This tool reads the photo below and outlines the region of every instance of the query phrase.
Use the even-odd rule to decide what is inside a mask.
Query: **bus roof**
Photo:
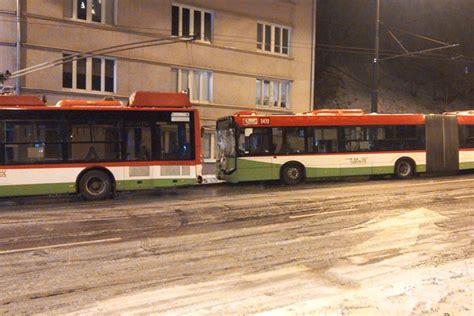
[[[179,93],[165,93],[157,92],[137,91],[130,96],[128,104],[124,104],[116,99],[104,100],[90,100],[76,99],[62,100],[53,105],[47,105],[39,98],[35,96],[4,96],[0,95],[0,109],[7,109],[44,110],[61,110],[65,109],[70,110],[131,110],[139,111],[144,110],[191,110],[192,105],[187,94]]]
[[[18,96],[4,95],[0,95],[0,106],[5,107],[18,107],[39,106],[45,106],[45,104],[43,100],[36,96]]]
[[[461,124],[474,125],[474,110],[465,110],[465,111],[445,112],[444,115],[455,115],[457,118],[458,123]]]
[[[243,127],[288,126],[339,126],[362,125],[421,125],[425,123],[425,115],[421,114],[368,114],[359,109],[340,110],[328,109],[324,109],[300,114],[270,115],[260,115],[253,111],[246,111],[238,112],[233,115],[234,121],[239,125]]]

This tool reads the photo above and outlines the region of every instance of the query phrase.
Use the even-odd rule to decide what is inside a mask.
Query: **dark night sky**
[[[399,54],[403,51],[389,34],[390,29],[409,51],[414,51],[441,46],[440,44],[421,39],[403,32],[407,31],[435,39],[449,44],[460,43],[459,47],[434,52],[429,55],[420,55],[413,58],[401,58],[384,62],[382,68],[390,75],[390,81],[395,76],[403,81],[415,80],[443,85],[450,85],[449,91],[458,91],[458,97],[474,102],[474,0],[381,0],[381,13],[380,46],[382,54]],[[329,84],[323,77],[325,68],[331,65],[347,65],[353,76],[370,86],[370,64],[373,57],[375,13],[376,0],[319,0],[317,15],[317,73],[319,85]],[[365,65],[368,67],[351,67],[355,64]],[[382,75],[381,86],[384,80]]]

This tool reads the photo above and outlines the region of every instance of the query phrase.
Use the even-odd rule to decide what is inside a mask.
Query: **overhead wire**
[[[100,55],[113,53],[127,50],[163,45],[172,44],[182,42],[189,42],[194,40],[194,37],[169,37],[171,38],[156,39],[117,45],[89,51],[81,52],[43,63],[11,73],[7,79],[14,79],[41,70],[58,66],[76,60],[76,61]]]
[[[31,72],[57,66],[73,60],[78,60],[101,54],[102,55],[109,54],[131,49],[135,49],[155,46],[159,46],[157,42],[168,40],[170,42],[160,43],[163,45],[174,43],[180,41],[185,37],[174,37],[174,40],[169,38],[163,38],[161,34],[144,34],[144,36],[155,37],[154,39],[131,43],[117,45],[105,48],[69,55],[55,60],[40,64],[12,73],[9,78],[13,79]],[[474,62],[474,58],[463,56],[455,59],[451,56],[444,54],[428,54],[421,56],[412,56],[415,54],[420,54],[420,52],[409,53],[405,51],[404,54],[396,55],[397,51],[392,51],[386,50],[381,52],[385,57],[385,60],[397,57],[408,57],[426,59],[435,59],[439,60],[448,59],[455,60],[461,62]],[[339,45],[323,44],[319,43],[315,48],[323,51],[327,51],[356,54],[369,54],[373,49],[362,47]],[[255,44],[255,38],[243,36],[219,34],[213,33],[213,37],[223,42]],[[90,28],[92,25],[66,25],[60,21],[54,21],[45,23],[29,21],[27,19],[43,19],[40,17],[29,17],[22,18],[24,23],[36,25],[78,28],[79,27]],[[441,44],[446,44],[446,43],[424,36],[398,28],[393,28],[413,36]],[[138,30],[142,29],[153,30],[158,30],[170,32],[170,29],[147,27],[126,27],[132,30]],[[311,49],[311,45],[299,45],[298,42],[292,41],[291,48],[300,48]],[[0,22],[7,22],[16,23],[16,17],[9,20],[5,20],[0,18]],[[426,53],[431,51],[431,49],[421,51]],[[186,42],[192,41],[188,36]],[[387,25],[382,22],[381,23],[386,27]]]
[[[26,16],[28,17],[22,18],[24,23],[35,25],[54,26],[52,27],[89,28],[94,27],[94,24],[90,24],[76,25],[78,24],[70,25],[64,24],[62,20],[47,22],[45,23],[28,21],[25,19],[43,19],[42,17],[38,17]],[[213,33],[213,37],[223,42],[235,43],[254,44],[255,42],[255,38],[244,36]],[[132,30],[155,30],[170,33],[171,29],[167,28],[147,27],[141,26],[139,27],[115,25],[119,28],[126,28]],[[445,44],[444,42],[436,40],[432,38],[420,35],[415,33],[391,26],[389,27],[411,35],[438,43]],[[312,49],[311,45],[304,42],[300,42],[292,40],[291,47],[293,48]],[[142,36],[156,37],[160,37],[164,34],[157,34],[147,33]],[[0,22],[7,22],[16,23],[16,18],[12,18],[11,20],[4,20],[0,18]],[[387,27],[389,26],[381,21],[381,24]],[[451,56],[445,54],[446,58],[451,58]],[[114,27],[109,30],[114,31]]]

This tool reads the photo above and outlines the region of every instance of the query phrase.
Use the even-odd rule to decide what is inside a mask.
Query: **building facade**
[[[45,95],[49,104],[64,99],[98,99],[114,97],[125,101],[131,93],[138,90],[187,92],[195,106],[199,109],[206,132],[203,136],[203,157],[212,161],[215,143],[212,130],[217,118],[242,110],[255,110],[265,113],[305,112],[312,109],[313,89],[316,0],[138,0],[1,0],[0,5],[0,71],[22,69],[75,54],[118,45],[162,38],[196,36],[194,42],[178,42],[165,45],[153,45],[72,61],[26,75],[16,82],[12,80],[6,83],[11,86],[18,86],[20,94]]]

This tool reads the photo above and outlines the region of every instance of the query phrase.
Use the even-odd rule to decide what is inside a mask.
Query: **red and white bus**
[[[136,92],[130,98],[127,105],[115,100],[103,101],[63,100],[52,106],[45,105],[39,98],[30,96],[0,96],[0,197],[11,196],[68,193],[79,193],[87,200],[97,200],[106,198],[116,191],[125,190],[133,190],[195,184],[201,182],[201,155],[199,114],[192,106],[186,94],[174,93]]]
[[[317,110],[297,115],[259,115],[254,111],[243,111],[217,121],[217,135],[219,152],[217,166],[219,179],[233,182],[279,179],[288,184],[296,184],[310,178],[364,175],[380,175],[393,174],[399,178],[409,178],[419,172],[451,172],[460,169],[474,168],[473,134],[472,125],[464,126],[467,121],[472,122],[473,113],[437,115],[409,114],[367,114],[360,110]]]

